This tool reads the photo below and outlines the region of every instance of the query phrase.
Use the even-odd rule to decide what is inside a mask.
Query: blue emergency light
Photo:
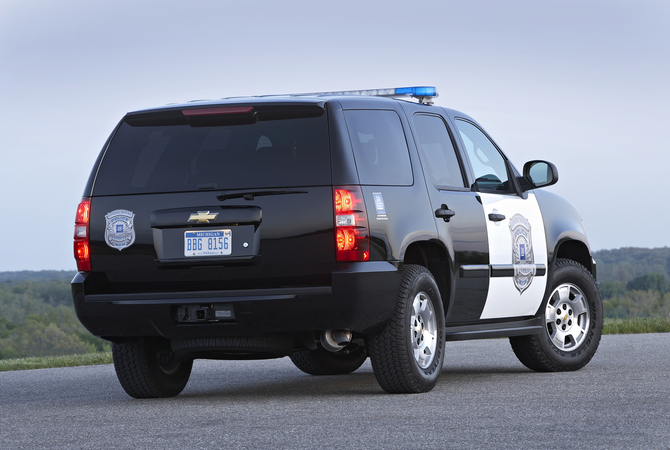
[[[406,97],[416,98],[421,103],[428,105],[432,105],[433,103],[432,99],[439,96],[435,87],[425,86],[416,86],[414,87],[386,88],[382,89],[355,90],[347,91],[320,92],[299,94],[292,94],[292,96],[308,96],[331,95],[361,95],[387,97],[391,97],[395,98]]]
[[[437,97],[438,95],[437,91],[435,87],[421,86],[416,87],[411,87],[395,88],[396,94],[405,94],[410,95],[414,97]]]

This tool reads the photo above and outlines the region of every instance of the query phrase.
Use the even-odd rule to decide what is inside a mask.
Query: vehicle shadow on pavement
[[[331,398],[357,396],[372,396],[387,395],[378,384],[368,360],[364,366],[355,372],[347,375],[325,376],[311,376],[290,368],[276,371],[276,378],[269,381],[272,370],[260,374],[250,374],[245,379],[236,378],[232,381],[224,369],[217,374],[208,373],[202,378],[196,372],[192,377],[187,387],[178,398],[189,398],[193,399],[219,397],[229,399],[246,400],[292,397],[327,397]],[[445,365],[435,390],[448,389],[450,385],[465,383],[474,384],[480,382],[490,382],[491,378],[502,376],[506,378],[534,374],[524,367],[496,366],[486,366],[449,368]]]
[[[290,377],[283,375],[276,380],[268,381],[266,376],[265,380],[247,381],[242,384],[238,383],[226,384],[226,374],[222,373],[219,383],[209,383],[205,385],[194,380],[193,387],[189,386],[180,394],[179,398],[218,397],[229,399],[247,400],[289,397],[345,397],[365,395],[384,395],[383,391],[379,386],[372,372],[361,371],[346,375],[330,376],[312,376],[300,373]]]

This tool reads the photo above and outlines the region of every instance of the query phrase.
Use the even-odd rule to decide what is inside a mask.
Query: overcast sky
[[[670,152],[667,135],[670,119],[670,2],[666,0],[458,1],[240,1],[148,1],[0,0],[0,270],[75,269],[71,243],[75,210],[96,157],[113,127],[127,111],[189,100],[231,96],[430,85],[437,86],[440,96],[436,104],[464,111],[479,121],[520,169],[526,160],[545,159],[557,164],[561,181],[549,189],[573,202],[581,212],[593,250],[633,246],[657,247],[670,246]]]

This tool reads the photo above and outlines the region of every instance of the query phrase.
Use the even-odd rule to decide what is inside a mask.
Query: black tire
[[[396,310],[391,320],[380,334],[368,336],[366,343],[367,350],[371,360],[375,376],[382,389],[389,393],[416,393],[429,391],[436,385],[443,365],[445,340],[445,319],[441,296],[432,275],[425,267],[416,265],[406,265],[403,270],[403,277],[398,294]],[[428,301],[433,313],[429,319],[425,313],[415,315],[413,320],[414,304]],[[432,356],[427,355],[419,346],[424,343],[433,348]],[[425,302],[423,307],[429,308]]]
[[[141,338],[133,341],[112,344],[114,367],[121,385],[128,395],[135,398],[153,398],[172,397],[178,395],[185,387],[190,376],[193,360],[178,360],[171,351],[169,341],[161,338]]]
[[[592,359],[598,348],[602,333],[603,322],[602,299],[597,284],[589,271],[582,265],[572,260],[558,259],[552,279],[552,286],[540,309],[540,315],[543,319],[544,331],[538,335],[528,336],[510,337],[511,347],[521,363],[532,370],[544,372],[572,371],[581,369]],[[560,309],[561,313],[551,312]]]
[[[367,358],[366,350],[362,347],[358,347],[352,350],[343,349],[335,353],[330,352],[322,348],[318,348],[315,350],[304,350],[295,352],[289,357],[297,368],[306,373],[312,375],[341,375],[348,374],[355,371],[364,363]]]

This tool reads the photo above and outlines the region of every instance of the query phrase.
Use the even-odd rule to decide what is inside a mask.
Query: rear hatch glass
[[[128,115],[119,126],[102,161],[93,190],[93,196],[177,192],[214,189],[220,190],[235,189],[317,186],[330,185],[330,160],[327,118],[324,109],[318,105],[254,106],[247,114],[187,115],[181,110],[153,113]]]

